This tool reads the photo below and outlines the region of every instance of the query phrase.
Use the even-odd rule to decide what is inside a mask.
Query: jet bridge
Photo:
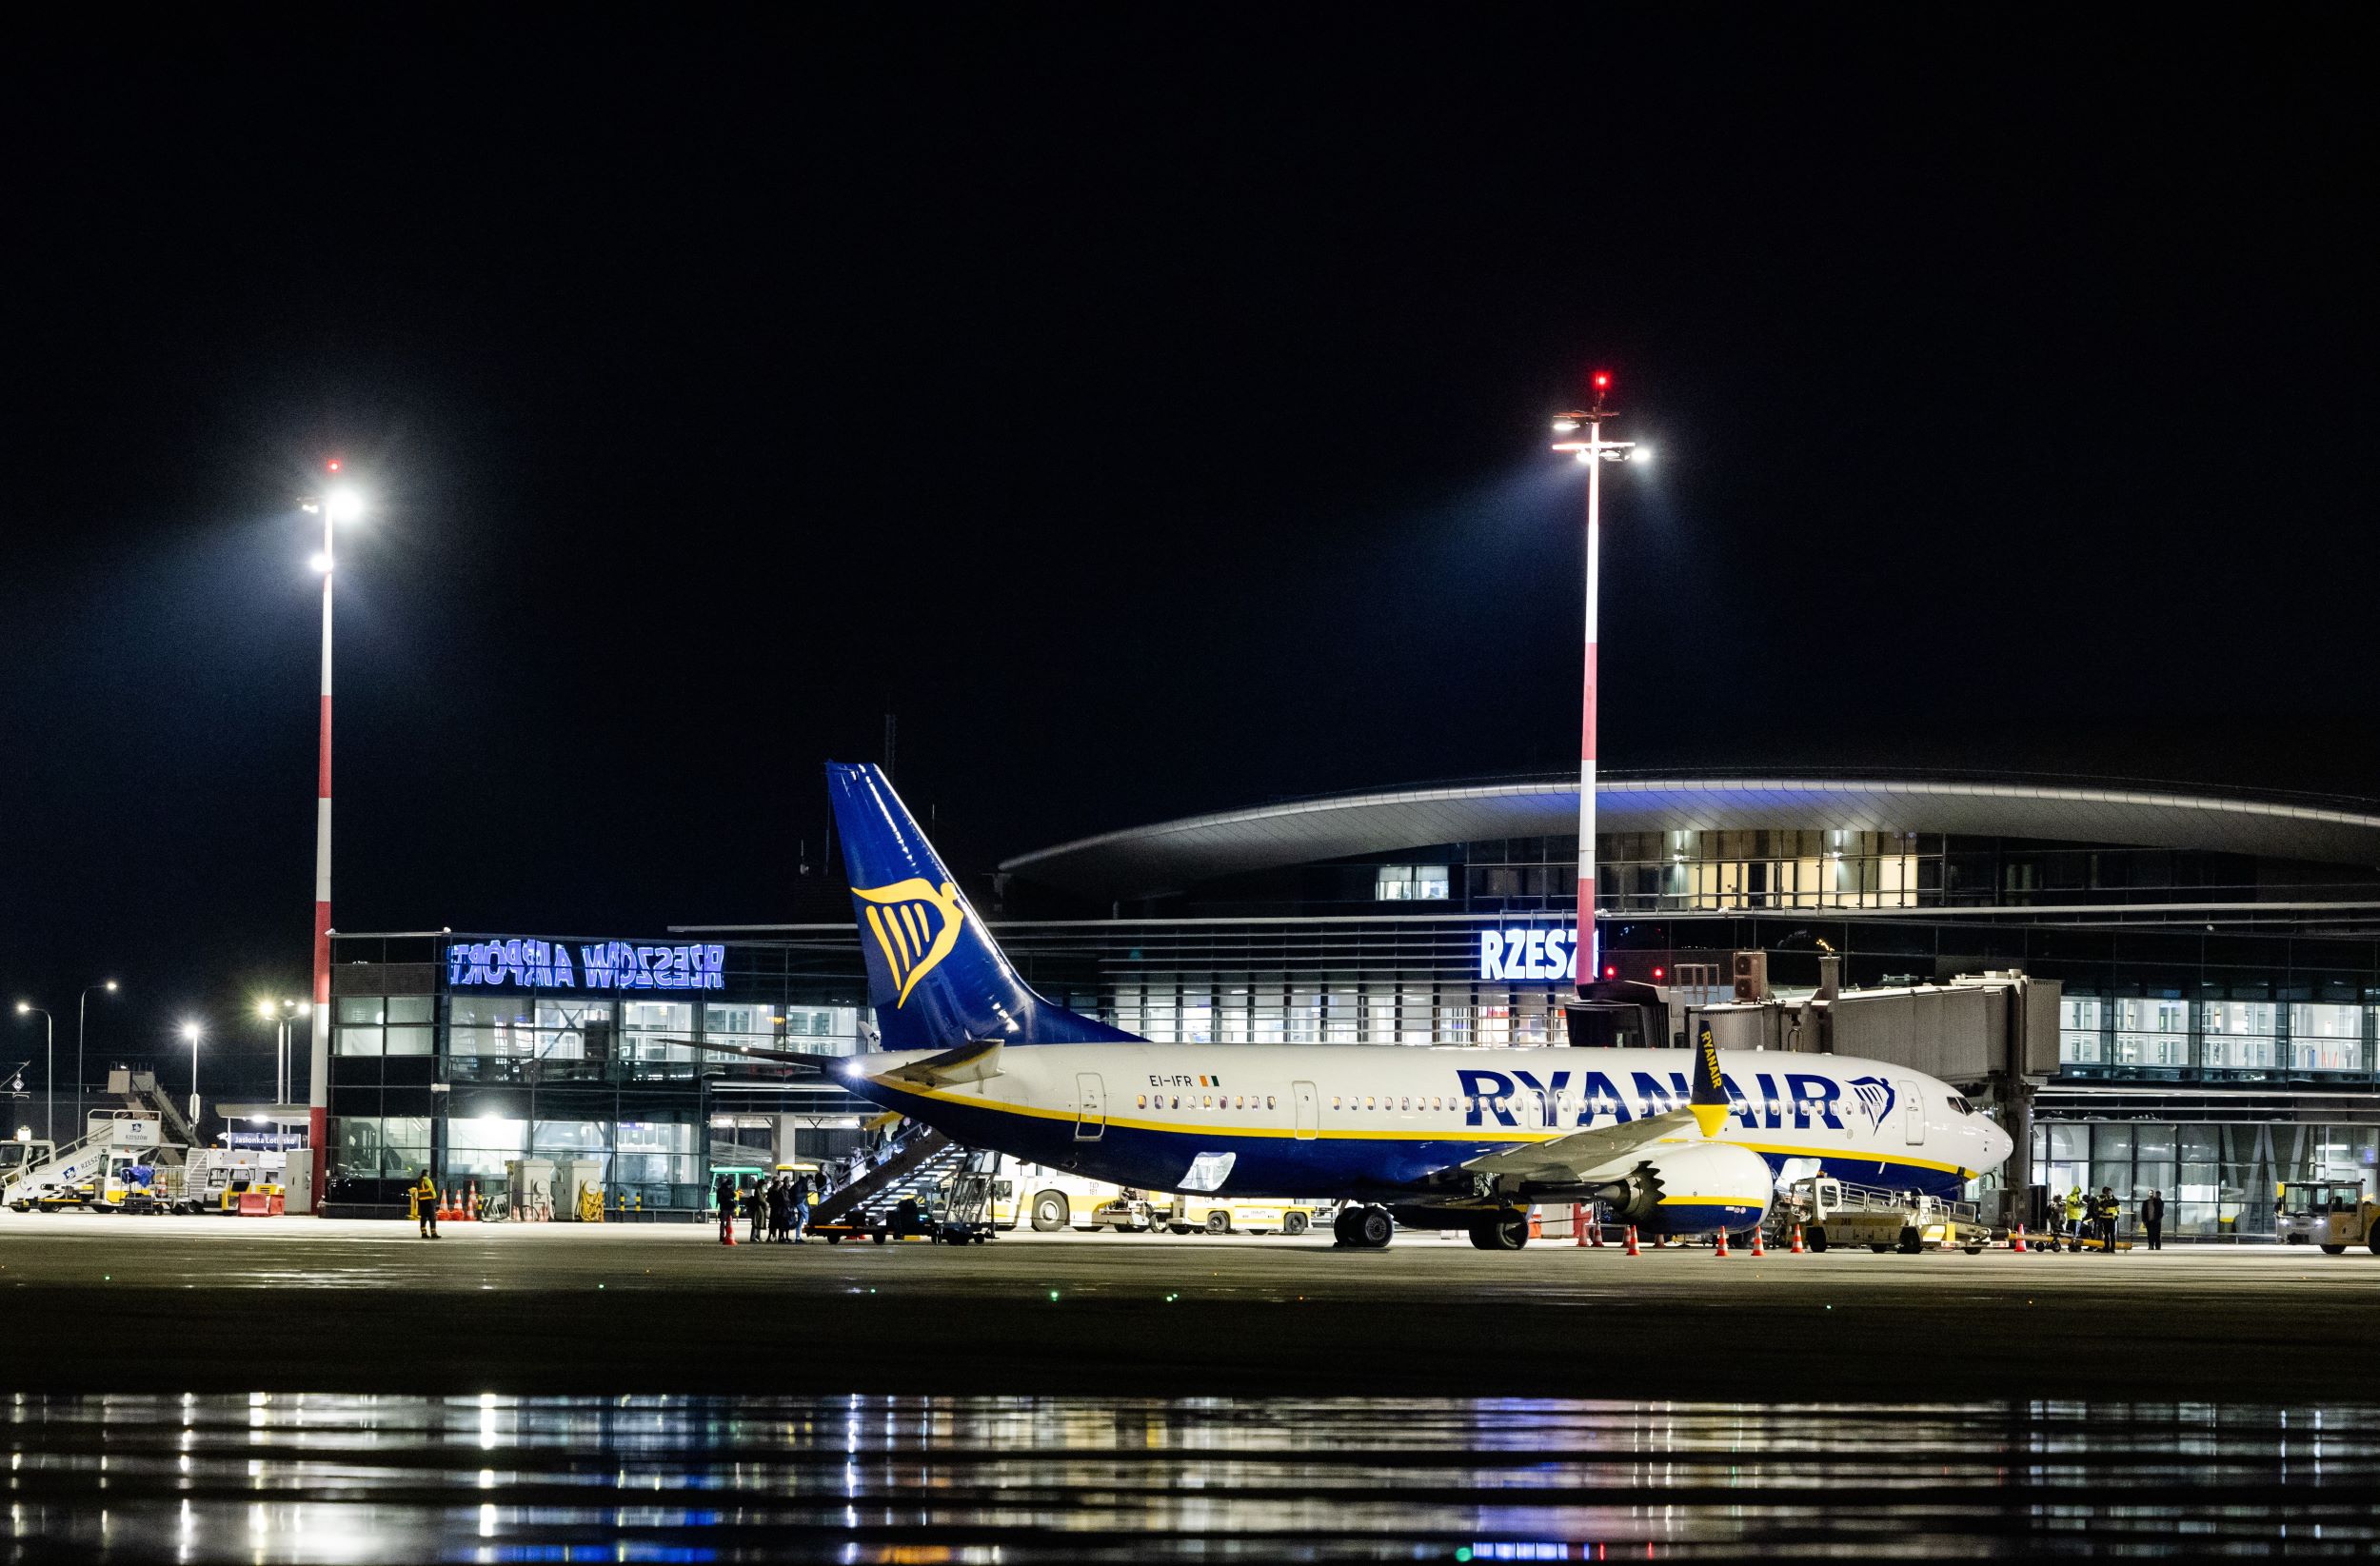
[[[1714,981],[1657,985],[1627,981],[1597,981],[1564,1004],[1574,1046],[1682,1048],[1708,1022],[1718,1049],[1842,1054],[1908,1067],[1960,1087],[1992,1110],[2016,1142],[2003,1182],[2013,1190],[2031,1184],[2032,1097],[2037,1083],[2057,1071],[2061,983],[2006,969],[1923,982],[1849,989],[1838,987],[1839,958],[1821,958],[1821,982],[1815,990],[1778,991],[1769,987],[1764,952],[1740,952],[1728,971],[1712,968]]]

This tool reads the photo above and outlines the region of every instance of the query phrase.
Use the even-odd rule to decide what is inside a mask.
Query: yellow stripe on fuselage
[[[1573,1133],[1562,1130],[1523,1132],[1477,1130],[1322,1129],[1315,1136],[1299,1140],[1295,1127],[1249,1126],[1198,1122],[1156,1121],[1123,1118],[1111,1113],[1101,1118],[1104,1124],[1126,1129],[1215,1137],[1288,1140],[1390,1140],[1516,1146],[1553,1141]],[[1962,1165],[1854,1147],[1827,1148],[1721,1139],[1726,1144],[1782,1157],[1830,1158],[1963,1174]],[[891,1092],[1023,1118],[1074,1123],[1080,1117],[1075,1112],[1019,1104],[871,1076],[868,1080]]]

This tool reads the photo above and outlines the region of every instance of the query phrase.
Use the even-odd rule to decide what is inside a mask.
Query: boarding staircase
[[[0,1182],[0,1205],[13,1207],[73,1192],[80,1184],[101,1181],[119,1147],[135,1147],[146,1158],[164,1150],[120,1141],[115,1126],[103,1122],[96,1131],[62,1148],[50,1149],[48,1143],[34,1144],[41,1151],[21,1165],[9,1169]]]
[[[896,1207],[905,1198],[915,1198],[921,1210],[931,1210],[935,1192],[952,1176],[961,1171],[971,1152],[932,1128],[919,1125],[895,1145],[888,1158],[848,1184],[835,1190],[813,1206],[810,1223],[870,1222]]]
[[[196,1133],[174,1096],[160,1085],[153,1071],[143,1069],[113,1068],[109,1072],[109,1091],[129,1109],[159,1116],[163,1136],[156,1151],[156,1161],[161,1165],[180,1164],[184,1149],[200,1145]]]

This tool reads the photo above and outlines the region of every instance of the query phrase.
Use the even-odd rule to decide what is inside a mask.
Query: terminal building
[[[2028,1094],[2033,1181],[2167,1195],[2170,1231],[2205,1239],[2269,1237],[2280,1180],[2372,1179],[2380,1148],[2380,803],[2027,777],[1796,774],[1606,774],[1598,788],[1598,935],[1603,977],[1720,995],[1734,954],[1759,951],[1779,992],[1815,988],[1831,955],[1844,985],[1871,989],[2013,972],[2057,984],[2055,1062],[2039,1047]],[[1541,1047],[1564,1041],[1577,842],[1576,779],[1511,778],[1291,801],[1150,824],[1024,853],[967,876],[969,896],[1031,983],[1052,999],[1157,1041]],[[851,1145],[871,1105],[692,1044],[699,1040],[844,1054],[863,1046],[864,980],[850,922],[727,927],[657,922],[658,935],[573,935],[561,909],[548,932],[341,934],[334,939],[329,1212],[395,1212],[415,1168],[493,1188],[520,1158],[575,1160],[617,1200],[661,1215],[700,1212],[712,1170],[829,1156]]]

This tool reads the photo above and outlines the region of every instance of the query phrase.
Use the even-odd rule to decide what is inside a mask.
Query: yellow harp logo
[[[913,878],[877,888],[853,888],[854,894],[871,904],[864,909],[865,920],[886,960],[898,988],[896,1007],[902,1006],[916,983],[945,958],[958,942],[962,919],[955,884],[945,881],[938,889],[923,878]]]

